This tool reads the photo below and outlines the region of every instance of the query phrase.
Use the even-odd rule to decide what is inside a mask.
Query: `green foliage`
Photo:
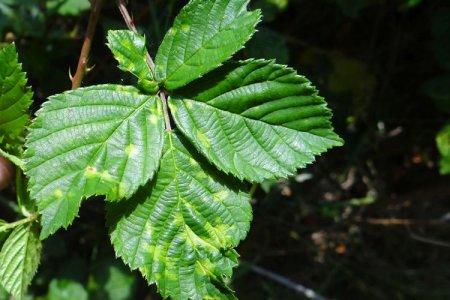
[[[118,200],[129,197],[152,177],[158,167],[162,146],[163,125],[161,107],[156,97],[139,94],[139,90],[133,87],[114,85],[101,85],[68,92],[51,97],[41,110],[30,128],[30,133],[27,138],[25,157],[27,165],[27,174],[30,178],[29,186],[31,197],[37,200],[39,211],[42,215],[42,238],[47,237],[61,227],[67,227],[77,215],[79,207],[83,198],[95,195],[106,195],[109,200]]]
[[[208,295],[212,297],[221,297],[220,291],[226,289],[224,279],[231,277],[232,267],[236,265],[237,254],[232,250],[247,234],[251,217],[250,197],[232,179],[225,179],[196,156],[193,151],[185,146],[186,142],[180,141],[177,133],[168,133],[159,171],[154,181],[138,193],[129,201],[110,206],[111,239],[117,254],[133,269],[139,269],[151,284],[156,282],[162,295],[176,299],[202,299]]]
[[[28,109],[31,104],[33,94],[27,84],[26,74],[22,70],[22,66],[18,61],[18,57],[14,43],[10,44],[0,50],[0,132],[0,136],[4,136],[4,140],[0,145],[5,146],[4,143],[11,143],[21,136],[29,119]]]
[[[0,257],[0,282],[3,287],[16,298],[20,300],[25,295],[27,286],[30,284],[33,277],[37,270],[40,260],[41,250],[42,246],[39,237],[38,231],[35,224],[30,223],[16,227],[5,242],[1,250]]]
[[[50,282],[48,294],[44,299],[47,300],[88,300],[88,293],[81,284],[75,281],[67,279],[55,279]]]
[[[233,54],[242,48],[245,43],[249,40],[255,31],[255,27],[260,19],[260,11],[247,12],[246,7],[250,0],[207,1],[201,0],[193,0],[185,6],[175,20],[173,26],[166,35],[159,49],[156,59],[156,72],[157,78],[167,90],[172,90],[181,87],[221,65],[225,61],[231,58]]]
[[[436,138],[437,144],[438,149],[441,155],[440,168],[440,172],[443,174],[450,174],[450,125],[444,127],[438,134]]]
[[[105,258],[107,259],[101,259],[96,261],[96,264],[89,279],[88,285],[88,289],[91,299],[118,300],[122,300],[135,299],[136,285],[136,277],[128,271],[125,265],[116,259]]]
[[[145,37],[139,35],[127,30],[122,30],[118,31],[108,31],[108,45],[119,63],[119,68],[123,70],[131,73],[138,78],[140,86],[150,93],[155,93],[158,89],[158,83],[155,81],[154,76],[147,62],[147,51],[145,43]]]
[[[180,11],[157,52],[155,71],[148,57],[144,37],[129,31],[109,31],[108,44],[119,64],[119,68],[138,77],[138,87],[107,84],[78,89],[53,96],[39,110],[26,139],[25,160],[31,198],[36,201],[42,224],[41,238],[46,238],[62,227],[67,228],[77,216],[82,200],[91,196],[104,195],[108,201],[108,223],[115,252],[133,270],[138,269],[150,283],[156,283],[162,296],[177,299],[227,299],[235,297],[228,284],[239,256],[234,249],[247,234],[252,216],[249,194],[244,191],[245,185],[231,176],[255,182],[294,175],[296,170],[314,161],[316,156],[335,146],[342,145],[342,140],[333,132],[330,111],[309,80],[287,67],[268,60],[226,61],[250,39],[260,18],[260,11],[247,11],[248,0],[193,0]],[[73,283],[55,282],[55,293],[67,286],[68,293],[80,291]],[[172,129],[171,118],[178,128]],[[118,276],[119,281],[127,278]]]
[[[203,154],[220,169],[239,178],[255,182],[261,182],[266,179],[290,176],[298,169],[314,161],[314,157],[332,147],[341,145],[342,141],[333,131],[330,123],[331,113],[326,107],[324,100],[318,95],[316,90],[306,78],[297,75],[293,70],[266,60],[250,60],[228,64],[183,90],[176,93],[169,103],[176,123],[180,129]]]
[[[40,8],[41,4],[39,0],[2,0],[0,3],[0,34],[5,30],[12,30],[16,33],[21,34],[27,34],[33,36],[39,36],[43,31],[45,17]]]
[[[47,9],[54,11],[61,15],[77,15],[86,10],[89,9],[90,5],[90,1],[88,0],[47,0]]]

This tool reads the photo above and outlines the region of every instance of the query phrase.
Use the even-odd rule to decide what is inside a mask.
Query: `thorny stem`
[[[128,28],[130,30],[136,33],[138,33],[135,25],[133,19],[127,9],[125,0],[117,0],[117,5]],[[162,102],[164,116],[166,131],[171,132],[172,130],[167,101],[167,92],[161,89],[159,92],[159,96]],[[147,50],[146,55],[146,60],[149,67],[154,77],[155,77],[155,65],[153,60]]]
[[[71,79],[72,83],[72,90],[80,87],[85,76],[87,72],[87,66],[90,52],[92,43],[94,36],[100,13],[103,0],[91,0],[91,10],[86,34],[81,51],[78,63],[77,70],[75,74]]]

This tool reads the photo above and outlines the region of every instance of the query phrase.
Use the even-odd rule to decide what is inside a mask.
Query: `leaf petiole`
[[[4,232],[8,230],[12,229],[21,225],[33,222],[38,219],[39,215],[40,214],[34,213],[36,214],[33,214],[28,217],[15,222],[11,223],[4,224],[0,226],[0,232]]]
[[[0,148],[0,156],[1,156],[7,159],[17,166],[22,170],[26,169],[25,168],[25,164],[24,161],[20,158],[14,155],[10,154],[6,152]]]

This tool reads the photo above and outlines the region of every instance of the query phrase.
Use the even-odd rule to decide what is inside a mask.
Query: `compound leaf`
[[[214,69],[227,60],[236,52],[242,48],[255,31],[255,27],[260,19],[260,11],[247,12],[247,5],[250,0],[193,0],[183,8],[176,18],[173,26],[166,35],[160,47],[156,57],[156,71],[157,79],[163,82],[166,89],[171,90],[181,87]]]
[[[257,182],[267,179],[284,177],[294,175],[296,170],[314,161],[315,157],[332,147],[342,145],[342,141],[333,131],[330,120],[331,112],[326,106],[324,99],[318,95],[316,90],[307,79],[296,74],[295,70],[264,60],[250,60],[226,65],[180,91],[170,99],[169,104],[177,126],[194,144],[198,150],[220,169],[241,179]]]
[[[17,299],[22,299],[26,292],[27,288],[35,274],[39,265],[42,246],[39,237],[38,231],[35,224],[29,223],[15,228],[3,245],[0,255],[0,283],[5,289]]]
[[[22,66],[18,61],[18,55],[14,44],[10,44],[0,50],[0,136],[4,136],[12,138],[17,138],[24,130],[29,118],[28,110],[33,96],[31,89],[27,85],[26,75],[22,70]]]
[[[133,269],[139,269],[150,283],[157,283],[158,288],[163,296],[175,299],[211,299],[232,298],[231,292],[223,280],[232,276],[232,268],[237,264],[237,254],[233,249],[247,234],[251,217],[251,209],[249,195],[240,189],[240,184],[232,181],[225,182],[226,177],[212,170],[209,165],[201,161],[175,133],[168,133],[159,172],[152,183],[138,192],[135,197],[127,201],[110,204],[108,217],[111,228],[111,237],[116,253]]]
[[[61,227],[67,227],[76,216],[82,199],[94,195],[105,195],[110,200],[117,200],[130,197],[137,189],[151,178],[158,167],[163,145],[163,135],[164,127],[161,108],[156,96],[139,95],[139,90],[133,87],[114,85],[101,85],[71,91],[53,96],[44,104],[30,128],[26,143],[26,172],[30,179],[29,184],[31,197],[37,200],[38,209],[42,216],[41,222],[43,227],[41,237],[45,238]]]
[[[139,79],[139,85],[149,92],[154,94],[158,89],[158,85],[155,81],[151,70],[147,62],[147,51],[145,41],[145,37],[128,30],[110,30],[108,33],[108,45],[119,63],[119,68],[124,71],[128,71],[134,75]]]

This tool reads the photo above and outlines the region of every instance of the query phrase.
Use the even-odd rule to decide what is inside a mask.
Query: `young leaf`
[[[30,283],[35,274],[40,261],[41,250],[42,246],[38,236],[38,232],[36,227],[33,223],[28,223],[15,228],[3,245],[0,255],[0,284],[17,299],[20,300],[25,295],[27,287]]]
[[[249,195],[243,192],[235,181],[225,182],[226,176],[217,173],[201,161],[175,133],[168,133],[159,172],[152,183],[138,192],[134,198],[123,202],[110,204],[108,217],[111,228],[111,237],[116,253],[133,269],[139,269],[150,283],[157,283],[158,288],[163,296],[175,299],[220,299],[231,295],[223,280],[232,275],[232,269],[236,264],[237,254],[233,249],[247,234],[251,217],[251,209]]]
[[[158,84],[154,79],[152,72],[147,62],[147,51],[145,43],[145,37],[128,30],[110,30],[108,33],[108,45],[119,63],[119,68],[129,72],[136,76],[139,80],[139,85],[147,91],[154,94],[158,89]]]
[[[220,169],[241,179],[257,182],[261,182],[266,179],[283,177],[294,175],[296,170],[314,161],[314,157],[334,146],[342,145],[342,141],[333,131],[330,120],[331,113],[322,97],[318,96],[317,91],[306,78],[298,75],[292,69],[263,60],[250,60],[228,64],[178,92],[169,102],[173,116],[178,127],[208,159]]]
[[[27,174],[30,178],[29,185],[31,197],[37,200],[38,209],[42,216],[41,222],[43,227],[41,237],[45,238],[61,227],[67,227],[76,216],[82,199],[94,195],[106,195],[109,200],[117,200],[130,197],[137,189],[151,178],[158,167],[162,150],[164,125],[162,121],[162,111],[157,97],[139,94],[139,90],[133,87],[113,85],[102,85],[71,91],[51,97],[49,101],[44,104],[30,128],[26,143],[27,149],[25,153]]]
[[[260,19],[260,11],[248,12],[246,8],[249,0],[192,0],[184,7],[176,18],[173,26],[166,35],[160,47],[156,57],[156,71],[157,79],[163,82],[166,89],[171,90],[181,87],[214,69],[227,60],[247,42],[255,31],[255,27]]]
[[[0,50],[0,136],[6,136],[12,138],[18,137],[24,130],[29,118],[28,109],[31,104],[32,94],[31,89],[27,85],[26,75],[22,70],[22,66],[18,61],[18,55],[14,44],[10,44]]]
[[[441,153],[440,170],[441,174],[450,174],[450,124],[442,129],[436,137],[437,145],[440,155]]]

